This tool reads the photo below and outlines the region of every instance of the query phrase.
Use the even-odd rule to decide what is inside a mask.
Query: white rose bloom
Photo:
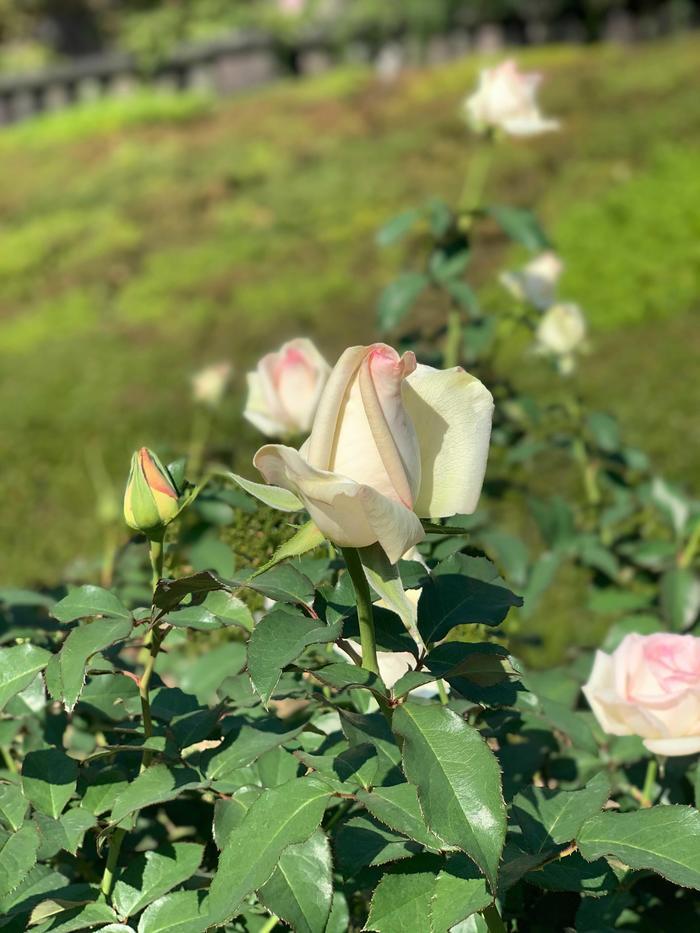
[[[556,358],[562,372],[569,373],[574,369],[575,352],[583,348],[586,335],[586,320],[579,306],[573,303],[560,303],[549,308],[541,318],[536,331],[536,351]]]
[[[491,69],[481,71],[477,89],[465,102],[464,107],[470,126],[477,132],[484,132],[490,129],[500,129],[512,136],[530,136],[557,129],[559,121],[545,118],[540,111],[535,95],[542,78],[540,74],[519,72],[516,62],[509,60]]]
[[[198,403],[213,407],[217,407],[221,402],[233,372],[233,368],[229,362],[220,362],[206,367],[192,376],[192,387],[194,400]]]
[[[333,370],[319,404],[310,436],[299,451],[282,445],[266,445],[255,454],[254,463],[268,483],[282,488],[295,495],[327,539],[342,547],[365,547],[378,542],[393,564],[425,535],[419,517],[434,518],[471,513],[476,509],[486,468],[494,399],[481,382],[459,368],[441,371],[417,364],[413,353],[400,354],[383,343],[346,349]]]
[[[564,268],[563,261],[552,251],[547,251],[540,254],[520,269],[503,272],[500,277],[500,281],[509,292],[520,301],[524,301],[543,311],[553,305],[555,301],[557,284]]]

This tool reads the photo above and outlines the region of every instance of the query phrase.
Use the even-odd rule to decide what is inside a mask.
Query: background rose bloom
[[[545,310],[555,303],[556,287],[563,270],[563,261],[552,251],[545,251],[537,256],[519,270],[505,271],[500,276],[501,283],[519,300],[528,302],[541,310]]]
[[[649,751],[666,756],[675,756],[692,754],[700,751],[700,638],[689,635],[657,634],[646,636],[631,634],[626,636],[611,655],[597,650],[591,675],[583,691],[602,728],[612,735],[640,735]]]
[[[255,371],[247,374],[248,394],[244,416],[263,433],[271,437],[284,437],[307,432],[310,427],[331,368],[310,339],[298,338],[284,344],[278,352],[268,354],[260,360]]]
[[[538,73],[521,73],[513,60],[507,60],[494,68],[481,71],[477,89],[466,101],[464,107],[470,124],[475,131],[480,132],[490,129],[500,129],[512,136],[529,136],[557,129],[560,122],[543,116],[537,103],[536,93],[542,77]]]
[[[227,362],[220,362],[203,368],[192,376],[193,399],[198,403],[212,407],[217,407],[221,402],[231,377],[233,370],[232,365]]]
[[[536,351],[557,358],[561,372],[569,372],[574,368],[575,352],[584,347],[586,335],[586,320],[579,306],[573,303],[562,303],[551,306],[543,315],[536,330]]]
[[[402,356],[384,343],[367,346],[346,349],[333,370],[318,408],[310,436],[300,451],[276,444],[259,449],[253,461],[268,483],[285,488],[295,494],[326,537],[340,546],[363,547],[378,542],[393,563],[425,536],[419,517],[435,518],[474,512],[482,487],[488,451],[493,405],[492,396],[481,382],[459,368],[442,371],[417,365],[413,352]]]

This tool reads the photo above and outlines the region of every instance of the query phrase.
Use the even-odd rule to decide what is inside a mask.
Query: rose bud
[[[318,407],[310,436],[299,451],[287,446],[267,445],[258,450],[253,462],[268,483],[295,493],[325,537],[341,547],[366,547],[378,541],[392,564],[425,536],[420,517],[433,519],[474,512],[481,491],[488,453],[493,406],[492,396],[481,382],[459,368],[440,371],[427,366],[417,366],[414,353],[400,354],[385,344],[347,348],[332,371]]]
[[[688,635],[662,633],[645,636],[633,633],[626,636],[610,655],[597,650],[592,671],[583,691],[602,729],[609,734],[618,736],[639,735],[650,752],[665,756],[682,756],[700,752],[700,638]]]
[[[311,341],[305,338],[299,338],[284,344],[278,352],[268,354],[261,359],[255,371],[248,374],[248,398],[243,416],[267,436],[281,438],[307,432],[311,426],[320,398],[331,368]]]
[[[469,123],[474,131],[481,133],[497,129],[514,136],[530,136],[557,129],[559,125],[558,121],[544,118],[536,101],[536,93],[542,77],[536,73],[521,73],[513,60],[507,60],[494,68],[481,71],[477,90],[465,100],[464,109]]]
[[[158,537],[179,511],[179,493],[170,473],[155,454],[143,446],[133,454],[129,477],[124,497],[124,518],[129,527],[150,537]]]

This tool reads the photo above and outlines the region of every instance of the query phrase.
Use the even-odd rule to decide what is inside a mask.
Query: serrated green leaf
[[[36,863],[39,844],[39,836],[35,825],[27,822],[18,830],[7,837],[0,851],[0,899],[6,898],[20,883]]]
[[[138,925],[138,933],[200,933],[208,928],[209,923],[207,915],[207,902],[202,892],[189,890],[170,893],[160,898],[148,906],[140,918]]]
[[[57,819],[75,791],[77,778],[77,762],[70,758],[57,748],[47,748],[28,753],[22,766],[22,785],[23,793],[36,809],[55,819]]]
[[[326,540],[323,534],[313,521],[308,521],[298,529],[293,536],[277,548],[272,558],[257,572],[261,573],[275,566],[284,560],[302,555],[322,545]]]
[[[110,591],[94,585],[85,585],[74,589],[65,597],[53,606],[51,613],[59,622],[66,623],[80,619],[98,616],[109,616],[127,620],[131,620],[131,614],[118,597]]]
[[[584,821],[601,810],[608,799],[611,785],[604,773],[596,775],[582,790],[566,791],[530,786],[513,798],[510,814],[520,827],[524,844],[530,853],[537,854],[549,850],[555,850],[558,846],[575,839]]]
[[[380,698],[388,696],[388,691],[382,681],[380,676],[365,669],[349,663],[337,662],[312,671],[314,676],[323,683],[339,690],[362,687],[369,690]]]
[[[91,813],[97,816],[109,811],[117,797],[125,790],[129,782],[126,775],[121,768],[114,766],[110,766],[94,773],[92,769],[83,769],[83,778],[87,782],[82,794],[81,806]]]
[[[604,859],[597,859],[592,862],[586,862],[578,852],[573,852],[565,857],[547,863],[526,874],[523,880],[544,890],[570,892],[598,897],[613,891],[618,887],[619,882],[615,874]]]
[[[261,886],[269,879],[283,852],[288,846],[305,842],[318,827],[330,796],[329,788],[315,777],[303,777],[264,791],[252,805],[241,825],[232,831],[219,859],[219,865],[211,885],[207,905],[211,924],[220,923],[235,915],[243,899]],[[251,847],[251,840],[255,840],[255,845]]]
[[[337,754],[316,755],[298,751],[298,760],[308,767],[326,776],[336,779],[342,783],[348,783],[353,785],[352,789],[359,787],[367,789],[373,784],[378,766],[377,748],[368,743],[346,748],[342,743],[334,748],[338,750]]]
[[[420,852],[422,848],[418,843],[390,830],[370,816],[364,814],[350,817],[341,824],[334,838],[334,849],[339,869],[345,877],[352,877],[368,866],[377,866],[408,858]]]
[[[327,838],[321,830],[317,830],[304,842],[289,846],[282,854],[276,867],[268,881],[258,891],[258,896],[265,906],[289,925],[297,933],[324,933],[329,915],[333,896],[332,858]]]
[[[372,815],[391,829],[424,846],[435,851],[442,849],[444,844],[427,826],[420,807],[416,787],[412,784],[406,783],[388,787],[376,787],[369,791],[359,791],[356,795],[359,802],[363,804]]]
[[[202,606],[227,625],[236,625],[248,632],[253,632],[254,622],[250,609],[243,601],[231,593],[222,590],[209,593],[206,597]]]
[[[425,580],[418,605],[418,628],[425,642],[430,643],[442,640],[454,626],[470,623],[477,623],[495,626],[503,622],[510,608],[522,605],[522,599],[511,592],[500,578],[496,569],[491,563],[481,558],[473,558],[460,554],[455,554],[439,564]]]
[[[10,830],[15,831],[22,825],[29,803],[23,794],[20,787],[15,784],[0,784],[0,818]]]
[[[661,579],[660,588],[660,601],[663,614],[668,623],[674,631],[683,631],[691,627],[696,619],[700,610],[700,581],[690,569],[676,567],[666,572]]]
[[[95,825],[96,821],[95,817],[86,810],[76,806],[62,815],[59,819],[55,820],[39,812],[34,815],[34,820],[37,825],[40,839],[39,859],[43,860],[51,858],[63,849],[74,856],[82,844],[86,831]]]
[[[435,888],[435,862],[416,859],[411,864],[398,866],[384,874],[373,893],[368,920],[365,929],[380,933],[407,933],[407,931],[432,931],[432,913],[431,906]]]
[[[275,689],[283,668],[294,661],[309,645],[328,643],[336,640],[341,635],[342,627],[339,623],[329,626],[317,620],[311,619],[288,607],[278,606],[265,616],[257,625],[248,644],[248,670],[254,687],[264,703],[268,703]]]
[[[601,857],[614,857],[634,869],[646,869],[657,873],[674,884],[700,890],[700,812],[691,806],[670,805],[659,806],[628,813],[605,812],[590,818],[583,824],[577,838],[579,850],[585,859],[592,861]]]
[[[408,272],[402,274],[395,280],[385,287],[380,297],[378,305],[378,319],[380,330],[387,331],[397,327],[404,317],[408,313],[420,294],[427,286],[430,280],[425,274],[416,272]]]
[[[199,867],[204,851],[203,846],[193,843],[175,843],[171,845],[160,845],[158,850],[138,854],[133,857],[126,869],[122,871],[114,887],[112,902],[121,917],[130,917],[181,883],[189,879]]]
[[[46,902],[47,911],[51,911],[49,918],[44,922],[32,927],[32,933],[72,933],[76,931],[94,928],[118,920],[116,913],[106,904],[97,902],[71,908],[66,911],[61,903],[53,904]],[[44,905],[40,905],[33,913],[32,918],[40,911]]]
[[[9,895],[0,899],[0,915],[4,918],[10,917],[16,914],[28,913],[50,894],[54,895],[68,887],[68,879],[62,874],[55,871],[46,865],[36,864],[29,872],[25,873]]]
[[[216,691],[227,677],[233,676],[242,670],[245,664],[246,652],[245,645],[240,642],[231,641],[204,653],[193,661],[184,671],[180,680],[180,687],[184,691],[195,695],[200,702],[205,703],[215,699]]]
[[[413,208],[398,214],[380,228],[376,237],[377,244],[381,247],[386,247],[392,244],[406,235],[423,213],[420,209]]]
[[[442,868],[436,876],[433,897],[431,903],[431,932],[436,933],[447,933],[469,917],[489,906],[492,901],[492,897],[487,888],[486,881],[472,861],[461,853],[456,853],[446,859]]]
[[[74,708],[84,685],[88,660],[95,654],[126,638],[131,633],[132,623],[130,616],[128,619],[114,618],[99,619],[89,623],[81,623],[69,633],[59,653],[52,657],[47,667],[45,676],[48,689],[53,699],[63,701],[69,712]]]
[[[225,780],[230,773],[250,764],[266,752],[295,738],[303,730],[304,724],[298,724],[289,729],[281,719],[268,718],[249,723],[244,720],[235,720],[236,724],[229,733],[218,748],[209,751],[202,756],[201,766],[209,781]]]
[[[44,669],[51,659],[52,655],[49,651],[28,643],[0,649],[0,711],[4,708],[8,701],[27,687],[35,678],[38,673]]]
[[[219,851],[224,848],[232,831],[241,824],[252,804],[261,795],[263,788],[255,786],[243,787],[226,799],[221,798],[215,801],[214,810],[213,837]]]
[[[150,766],[137,776],[134,780],[116,799],[112,808],[111,821],[117,823],[131,813],[154,804],[171,800],[186,790],[201,787],[202,781],[195,770],[185,767],[170,767],[161,763]]]
[[[496,221],[506,235],[532,252],[538,252],[549,248],[550,244],[543,230],[534,214],[529,209],[513,207],[508,205],[491,205],[486,208],[486,213]]]
[[[402,754],[404,770],[409,781],[417,787],[419,801],[429,828],[447,843],[461,849],[478,864],[495,891],[498,867],[506,833],[506,812],[501,791],[501,774],[496,760],[479,732],[446,707],[435,705],[421,705],[409,701],[393,711],[393,731],[403,739]]]

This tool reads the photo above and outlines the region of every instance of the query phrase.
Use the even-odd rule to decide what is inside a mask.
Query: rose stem
[[[343,548],[341,549],[353,586],[357,603],[358,619],[362,652],[362,667],[378,675],[379,671],[376,650],[376,644],[372,602],[369,585],[365,575],[357,548]]]

